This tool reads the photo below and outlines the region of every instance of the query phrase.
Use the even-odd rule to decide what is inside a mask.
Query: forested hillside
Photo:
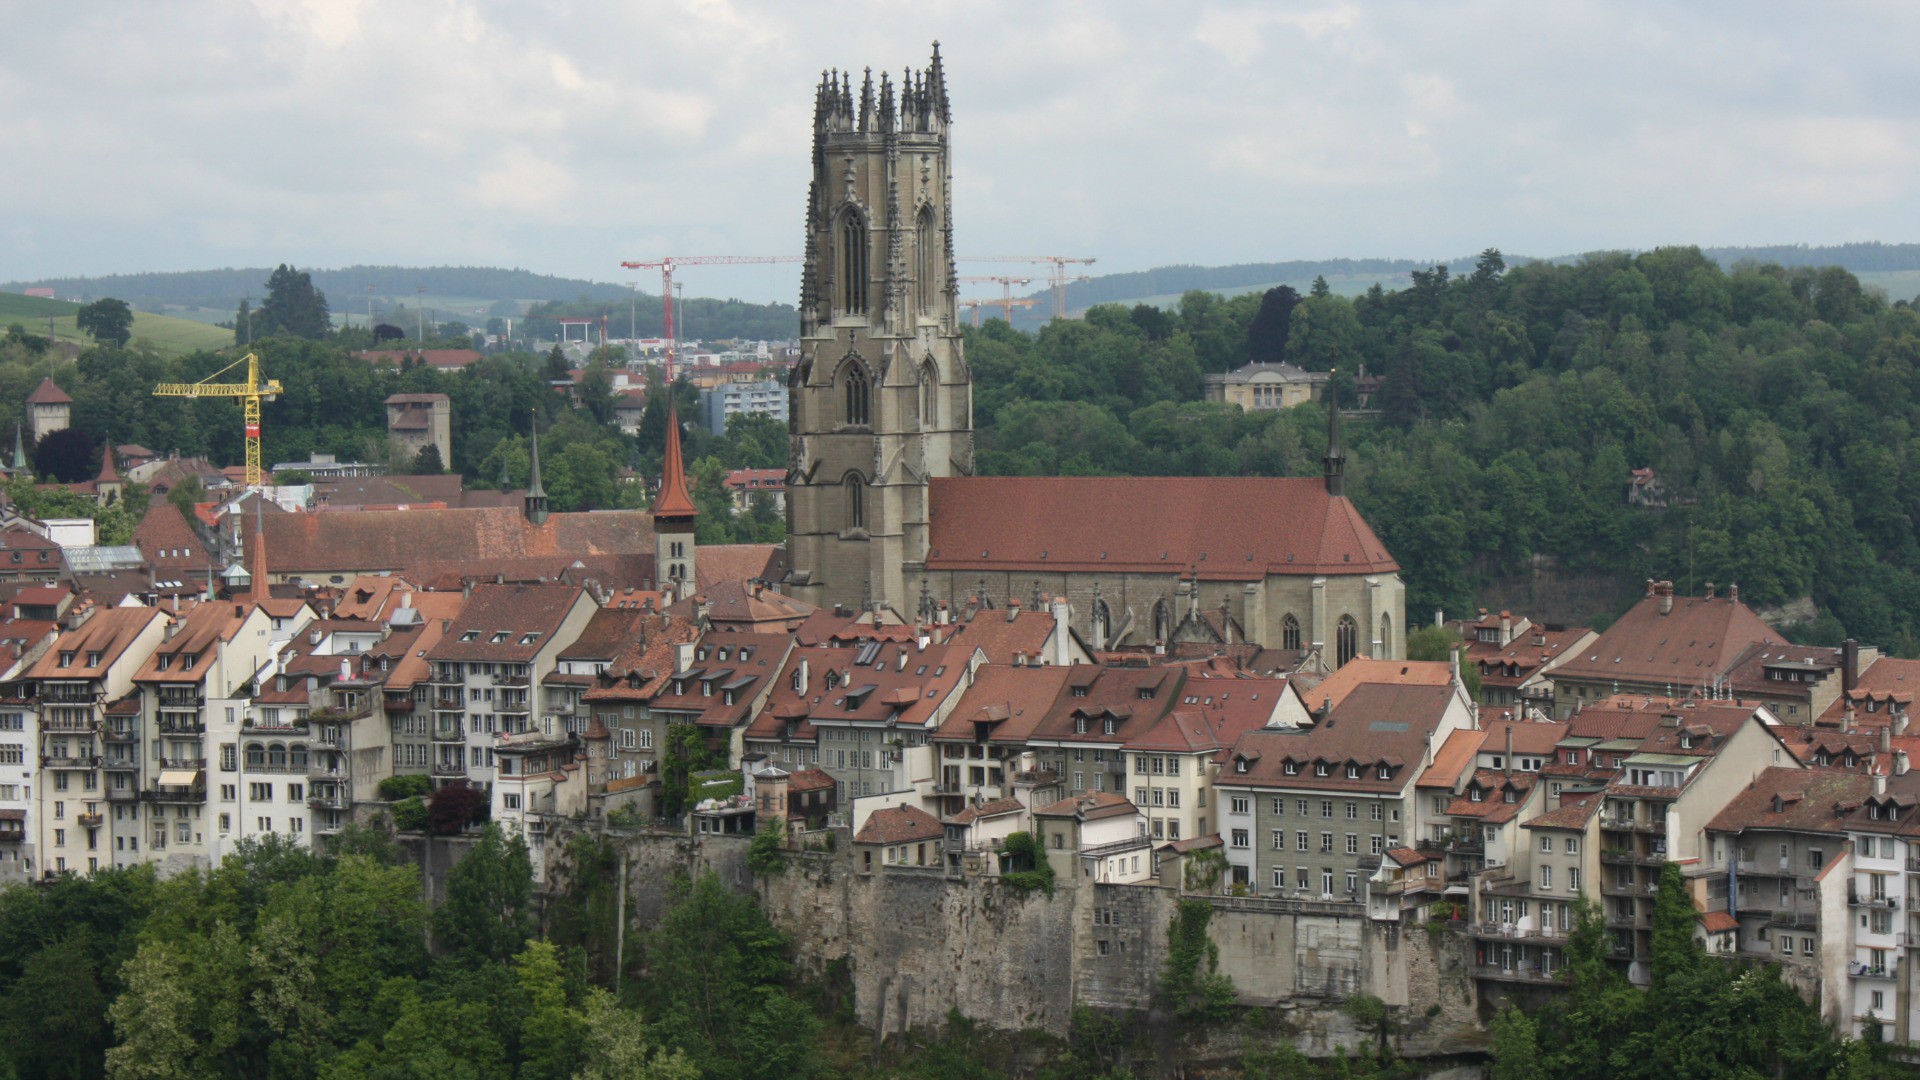
[[[1349,490],[1404,567],[1409,612],[1469,608],[1484,581],[1523,570],[1536,552],[1555,557],[1563,568],[1615,574],[1625,589],[1646,576],[1740,584],[1743,598],[1761,608],[1810,597],[1823,614],[1794,633],[1825,642],[1849,633],[1911,655],[1920,653],[1919,485],[1920,315],[1906,302],[1887,303],[1843,269],[1744,264],[1729,272],[1694,247],[1511,268],[1489,251],[1472,272],[1418,271],[1410,289],[1347,298],[1276,291],[1228,299],[1192,292],[1175,309],[1100,307],[1029,336],[995,322],[970,338],[982,471],[1007,473],[1310,474],[1318,471],[1326,416],[1318,406],[1257,415],[1199,402],[1201,376],[1257,359],[1287,359],[1310,369],[1342,368],[1336,383],[1350,402],[1355,369],[1385,375],[1375,418],[1347,424]],[[1648,512],[1625,504],[1630,469],[1651,466],[1667,486],[1672,505]]]

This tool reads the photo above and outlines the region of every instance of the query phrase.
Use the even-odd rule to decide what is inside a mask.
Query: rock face
[[[1075,1006],[1146,1012],[1152,1010],[1178,894],[1162,886],[1094,884],[1062,875],[1053,894],[1020,891],[994,878],[949,878],[936,868],[895,868],[860,874],[843,838],[839,852],[789,852],[784,873],[755,877],[747,867],[745,837],[701,837],[644,831],[610,837],[625,856],[630,929],[643,932],[668,907],[676,877],[714,870],[731,889],[756,893],[770,919],[792,938],[800,970],[818,979],[843,963],[851,979],[856,1018],[882,1038],[942,1025],[950,1009],[990,1027],[1068,1033]],[[1248,898],[1214,897],[1208,935],[1218,950],[1220,972],[1232,977],[1242,1004],[1273,1010],[1270,1025],[1311,1056],[1324,1056],[1371,1040],[1341,1008],[1346,999],[1359,992],[1378,996],[1389,1006],[1395,1048],[1402,1056],[1436,1058],[1477,1051],[1484,1046],[1474,989],[1458,940],[1448,934],[1375,922],[1332,905],[1307,905]],[[1233,1061],[1246,1051],[1245,1035],[1231,1030],[1211,1034],[1181,1053]],[[565,851],[565,836],[553,836],[548,851]],[[569,870],[558,866],[553,881],[565,883]]]

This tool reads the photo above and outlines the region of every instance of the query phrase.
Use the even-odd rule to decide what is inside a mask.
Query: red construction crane
[[[1065,268],[1069,265],[1090,265],[1096,262],[1094,258],[1047,256],[1000,256],[996,257],[964,257],[962,261],[974,262],[1047,264],[1050,268],[1049,279],[1052,296],[1052,317],[1057,319],[1066,317],[1065,285],[1069,283],[1090,280],[1085,276],[1068,277]]]
[[[1011,324],[1011,312],[1014,307],[1032,307],[1032,299],[1014,299],[1011,294],[1012,287],[1030,285],[1033,278],[1027,277],[993,276],[960,276],[958,281],[968,283],[996,283],[1001,285],[1004,294],[999,300],[987,299],[962,302],[962,306],[972,308],[975,325],[979,322],[979,308],[983,306],[999,306],[1003,311],[1003,318]]]
[[[683,265],[711,265],[793,263],[805,261],[800,256],[697,256],[693,257],[668,257],[646,261],[622,261],[621,267],[631,269],[659,269],[662,275],[663,335],[667,342],[664,374],[669,386],[675,378],[675,364],[677,360],[677,340],[675,332],[673,275],[676,267]]]

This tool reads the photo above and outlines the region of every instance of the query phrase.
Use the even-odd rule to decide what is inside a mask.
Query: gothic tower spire
[[[1344,497],[1344,475],[1345,455],[1340,442],[1338,422],[1339,408],[1331,372],[1326,387],[1325,401],[1328,409],[1328,428],[1327,451],[1323,458],[1326,493],[1334,497]]]
[[[537,526],[545,524],[549,516],[547,495],[542,484],[539,458],[537,425],[538,415],[535,410],[530,427],[530,472],[529,485],[524,498],[524,515],[529,522]]]
[[[791,456],[788,484],[789,592],[815,605],[856,604],[865,596],[910,618],[914,602],[905,585],[909,573],[926,559],[930,480],[973,471],[971,384],[960,338],[951,218],[951,166],[945,78],[936,44],[931,63],[900,78],[866,69],[856,97],[849,73],[826,72],[817,89],[801,295],[801,355],[790,379]]]

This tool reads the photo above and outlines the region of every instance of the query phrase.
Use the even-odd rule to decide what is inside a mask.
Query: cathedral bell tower
[[[950,112],[938,43],[925,70],[904,72],[897,86],[887,74],[865,73],[857,93],[849,74],[825,72],[817,88],[801,294],[801,354],[790,380],[790,467],[787,496],[790,594],[816,605],[884,606],[910,616],[909,576],[926,558],[929,478],[972,473],[971,376],[964,359],[958,318],[951,211]]]

